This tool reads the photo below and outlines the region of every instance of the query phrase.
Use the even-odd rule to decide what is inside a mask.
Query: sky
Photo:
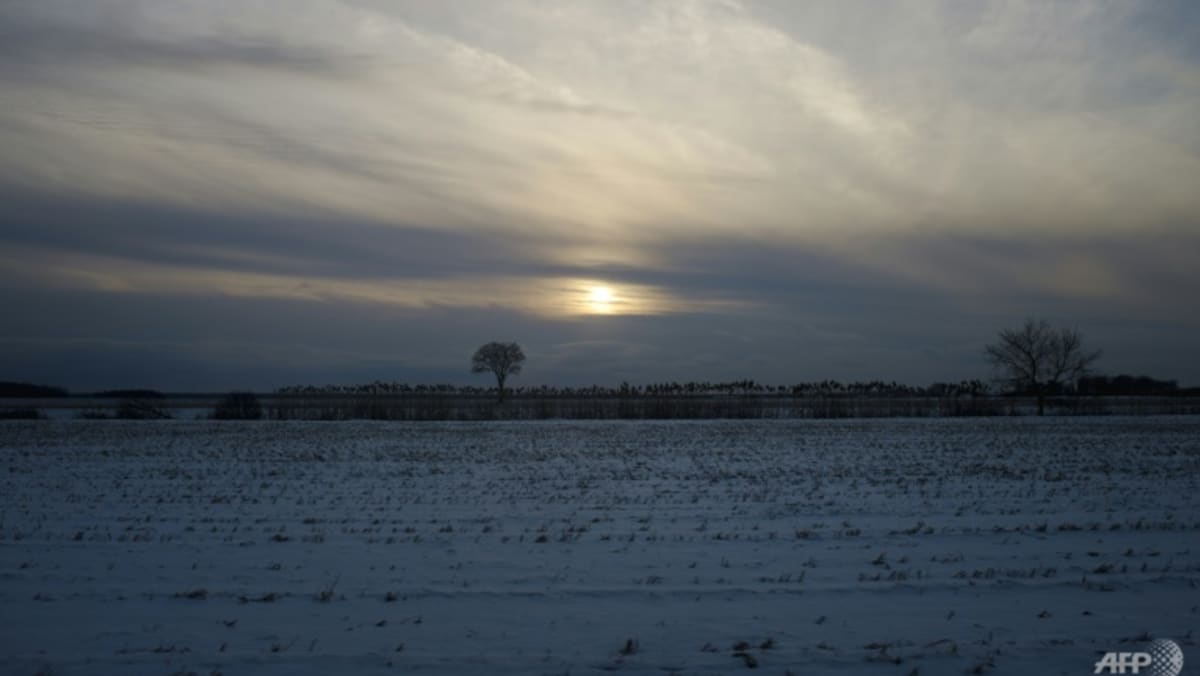
[[[1087,347],[1105,351],[1096,370],[1200,382],[1200,6],[1193,2],[751,1],[297,0],[3,0],[0,17],[0,379],[56,384],[77,391],[122,387],[193,391],[383,380],[488,384],[468,369],[473,349],[492,340],[520,342],[529,358],[515,385],[753,379],[768,383],[875,379],[915,384],[992,377],[982,347],[1029,316],[1081,331]]]

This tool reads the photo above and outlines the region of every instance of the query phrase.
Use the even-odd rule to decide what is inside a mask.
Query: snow
[[[1174,638],[1189,660],[1200,660],[1192,632],[1200,617],[1200,417],[1113,418],[666,422],[368,423],[41,421],[0,423],[0,672],[7,674],[590,674],[729,674],[754,666],[772,674],[1090,673],[1105,650],[1142,650],[1152,638]]]

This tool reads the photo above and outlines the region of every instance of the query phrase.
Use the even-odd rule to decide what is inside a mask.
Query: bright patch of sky
[[[15,377],[64,382],[120,378],[121,369],[87,379],[51,365],[70,355],[126,363],[104,346],[170,352],[172,366],[137,374],[163,387],[186,387],[227,366],[260,388],[319,376],[467,379],[462,363],[476,344],[492,339],[525,341],[533,380],[609,381],[620,370],[636,379],[741,377],[951,379],[985,375],[978,348],[999,329],[1033,315],[1080,327],[1109,353],[1109,368],[1200,381],[1200,358],[1184,338],[1200,328],[1191,316],[1200,265],[1200,11],[1191,3],[1001,2],[472,2],[43,0],[0,4],[0,286],[10,308],[0,338],[15,347],[0,365]],[[327,319],[360,311],[383,319],[328,336],[294,320],[293,306]],[[288,354],[276,371],[237,370],[238,350],[214,358],[215,343]],[[59,317],[74,306],[131,310],[125,323]],[[216,323],[198,332],[187,313]],[[680,341],[697,347],[690,357],[677,355]]]

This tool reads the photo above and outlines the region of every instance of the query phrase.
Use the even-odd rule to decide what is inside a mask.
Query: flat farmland
[[[1193,663],[1200,609],[1200,417],[793,421],[392,423],[34,421],[0,423],[0,673],[50,676],[85,674],[731,674],[754,668],[774,674],[1084,674],[1109,650],[1140,651],[1151,638],[1173,638]]]

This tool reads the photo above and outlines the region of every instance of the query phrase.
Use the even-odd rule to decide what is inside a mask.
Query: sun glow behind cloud
[[[795,341],[781,322],[860,311],[885,324],[893,293],[953,298],[954,311],[1120,315],[1175,321],[1194,300],[1200,216],[1200,70],[1190,30],[1197,13],[1187,3],[997,2],[598,2],[544,3],[522,0],[441,3],[352,0],[238,1],[43,0],[0,4],[0,193],[65,206],[53,219],[10,198],[0,205],[0,284],[102,294],[110,304],[137,297],[265,299],[312,305],[314,314],[353,303],[410,317],[452,309],[460,317],[498,312],[597,335],[648,317],[686,323],[692,315],[729,320],[743,335],[779,330],[785,356]],[[869,328],[822,327],[814,335],[866,335]]]
[[[614,295],[610,287],[602,285],[598,285],[591,288],[588,292],[588,297],[589,311],[595,314],[610,314],[614,312],[615,304],[619,302]]]
[[[116,293],[198,296],[213,295],[219,296],[323,302],[354,302],[413,309],[437,307],[478,308],[502,306],[549,318],[562,319],[593,315],[635,315],[648,316],[690,312],[726,312],[750,305],[726,300],[682,297],[651,285],[598,283],[592,280],[563,277],[460,277],[439,280],[378,278],[363,280],[304,275],[169,266],[84,254],[58,255],[53,262],[40,260],[34,254],[24,261],[0,259],[0,273],[53,287]]]

